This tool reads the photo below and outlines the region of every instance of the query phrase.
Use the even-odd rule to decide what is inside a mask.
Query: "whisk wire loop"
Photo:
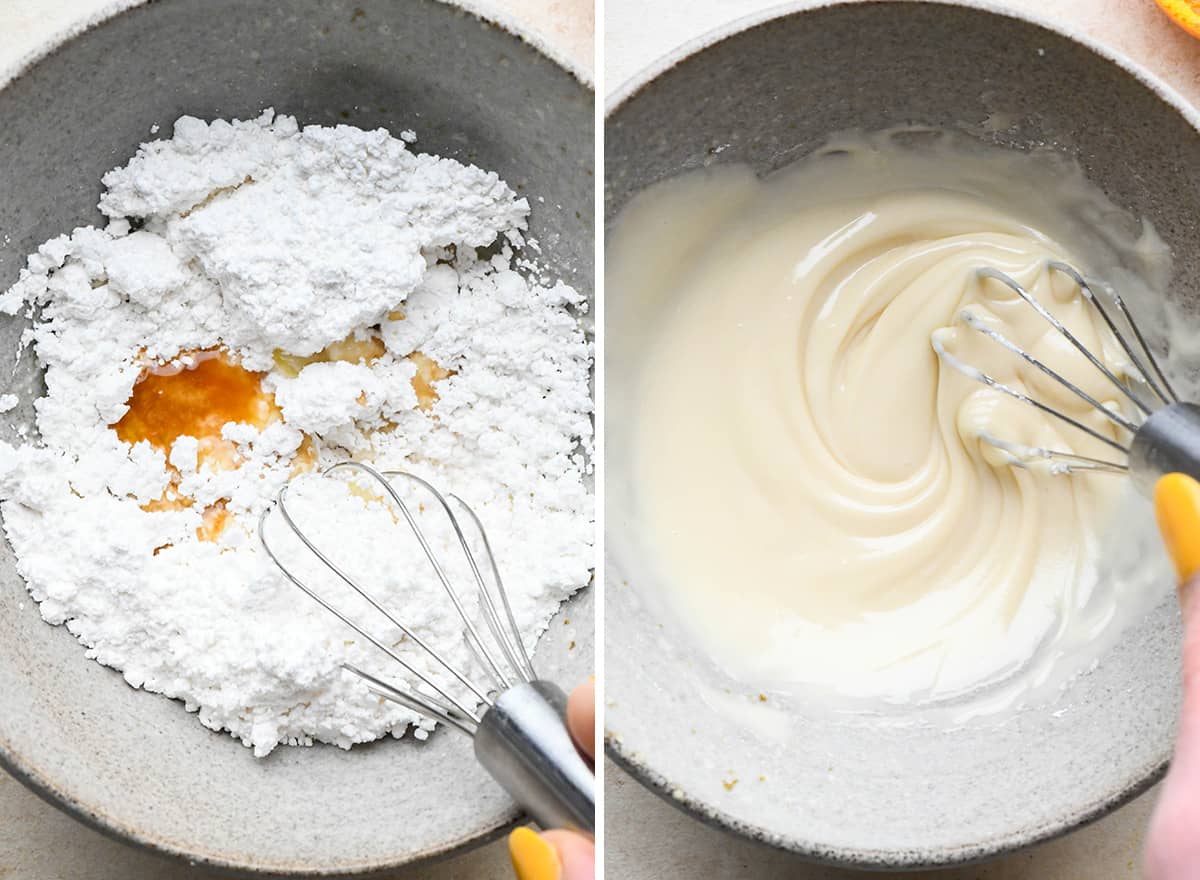
[[[1102,459],[1065,452],[1049,450],[1039,450],[1047,457],[1061,462],[1074,470],[1096,471],[1123,474],[1128,471],[1128,465]]]
[[[425,479],[404,471],[379,471],[361,462],[345,461],[325,469],[322,477],[344,469],[354,470],[377,482],[402,514],[463,623],[463,640],[499,693],[509,690],[517,682],[534,682],[536,674],[522,640],[488,537],[478,516],[459,496],[448,496],[467,514],[477,533],[501,602],[497,605],[457,515],[443,495]],[[267,539],[265,526],[270,508],[259,517],[259,538],[271,559],[291,582],[384,653],[434,693],[425,693],[395,685],[348,663],[343,668],[363,679],[373,693],[473,734],[482,717],[418,670],[395,651],[313,589],[284,564]],[[491,651],[473,622],[459,594],[408,504],[391,483],[395,478],[407,479],[431,494],[450,523],[477,586],[480,609],[500,656]],[[289,530],[324,565],[474,695],[476,699],[490,709],[494,704],[492,696],[397,618],[313,542],[298,525],[287,507],[289,483],[280,490],[275,505]]]
[[[418,695],[383,680],[351,664],[343,664],[343,669],[363,679],[368,685],[369,692],[376,696],[398,703],[419,713],[427,715],[456,728],[469,735],[473,735],[478,728],[479,720],[473,715],[468,718],[461,717],[438,700],[426,694]]]
[[[508,640],[500,627],[491,598],[473,553],[458,521],[445,498],[434,486],[416,475],[402,471],[380,472],[361,462],[346,461],[335,464],[325,471],[326,475],[342,468],[354,469],[366,474],[379,483],[400,509],[464,623],[469,646],[489,673],[498,690],[506,690],[515,683],[505,672],[502,666],[485,645],[449,578],[408,506],[391,485],[390,478],[403,477],[422,487],[435,498],[450,522],[476,583],[488,627],[507,660],[511,655]],[[521,673],[521,669],[514,659],[510,659],[511,668]],[[494,559],[485,536],[485,545],[495,567]],[[479,522],[472,511],[472,517],[477,526]]]
[[[466,629],[469,647],[484,666],[497,690],[504,690],[511,686],[511,681],[486,649],[457,592],[408,506],[383,474],[368,465],[359,462],[347,461],[333,465],[325,471],[325,476],[341,468],[357,470],[368,475],[379,483],[400,510],[412,530],[444,589],[462,620]],[[461,546],[477,576],[477,567],[461,529],[439,493],[424,480],[403,472],[392,472],[396,475],[403,475],[422,485],[435,495],[448,515]]]
[[[959,372],[987,386],[1003,393],[1067,424],[1087,434],[1121,452],[1128,454],[1128,448],[1117,441],[1088,426],[1068,415],[997,380],[993,377],[966,364],[948,352],[940,341],[935,337],[932,344],[938,357]]]
[[[269,508],[260,515],[258,530],[260,542],[273,562],[290,582],[353,630],[395,661],[405,670],[425,683],[465,717],[478,725],[479,717],[459,701],[419,672],[390,646],[380,640],[310,587],[282,562],[266,538],[265,525],[270,512]],[[376,608],[381,607],[358,584],[330,562],[295,525],[286,511],[286,484],[277,497],[277,506],[289,527],[313,553],[340,576],[350,586]],[[439,663],[477,695],[481,695],[473,683],[431,649],[414,633],[384,610],[379,610],[408,637],[434,657]],[[417,711],[427,711],[435,718],[443,711],[425,698],[411,692],[406,694],[405,704],[412,708],[408,700],[422,707]],[[487,702],[486,695],[482,695],[482,701]],[[360,675],[358,669],[349,670]]]
[[[290,528],[308,549],[342,580],[364,598],[390,622],[397,627],[420,648],[430,655],[483,702],[491,703],[487,693],[475,685],[473,681],[420,638],[418,634],[403,624],[376,599],[348,575],[317,547],[297,525],[291,516],[286,504],[287,485],[281,491],[278,500],[279,511]]]
[[[991,267],[983,267],[978,270],[979,277],[991,278],[1007,286],[1028,304],[1056,330],[1118,389],[1136,407],[1147,417],[1153,410],[1120,379],[1092,352],[1016,280],[1009,275]],[[1034,361],[1027,355],[1026,359],[1041,366],[1040,362]],[[1089,298],[1089,302],[1095,303],[1094,298]]]
[[[478,687],[391,615],[309,539],[296,523],[287,508],[287,484],[279,491],[274,507],[305,548],[396,626],[431,658],[455,676],[479,702],[455,688],[456,697],[419,669],[431,669],[426,661],[410,663],[332,604],[287,567],[266,538],[269,507],[259,517],[258,534],[265,551],[283,574],[318,604],[398,663],[409,676],[395,683],[345,661],[341,668],[362,680],[368,692],[462,731],[473,739],[473,751],[480,764],[541,826],[574,828],[590,833],[595,831],[595,772],[579,751],[565,722],[568,696],[553,683],[538,679],[526,650],[487,535],[478,516],[459,496],[444,496],[422,478],[403,471],[380,471],[358,462],[344,462],[321,471],[322,478],[342,469],[355,470],[378,482],[403,515],[457,611],[464,627],[456,630],[481,669],[489,673],[498,691],[487,691],[483,680]],[[478,605],[468,610],[410,508],[391,483],[400,476],[427,490],[449,521],[479,590]],[[495,640],[495,653],[485,644],[471,617],[482,613]],[[464,511],[478,534],[469,541],[449,500]],[[492,582],[490,588],[473,546],[485,555]],[[440,549],[454,544],[440,529],[432,535]],[[457,579],[465,575],[458,565],[450,567]],[[402,530],[400,516],[392,515],[392,522]]]
[[[972,313],[964,310],[959,316],[961,320],[973,329],[996,342],[1054,380],[1107,417],[1110,421],[1131,432],[1136,431],[1137,425],[1119,413],[1106,406],[1075,384],[994,329],[987,326]]]
[[[449,505],[447,498],[422,478],[404,471],[386,471],[382,474],[387,478],[403,477],[415,482],[429,491],[437,500],[453,526],[476,583],[481,609],[488,627],[508,666],[522,681],[531,682],[537,677],[525,649],[500,576],[494,553],[481,521],[465,501],[452,493],[448,498],[456,502],[470,518],[480,539],[506,613],[510,629],[506,632],[479,566],[455,515]],[[469,648],[487,653],[487,663],[496,668],[502,667],[487,651],[486,646],[480,641],[473,643],[468,639]]]
[[[1032,447],[1002,440],[987,433],[981,433],[980,437],[983,441],[1007,454],[1009,459],[1009,463],[1016,467],[1027,468],[1033,460],[1048,460],[1054,462],[1064,472],[1087,471],[1118,474],[1126,474],[1129,469],[1127,464],[1081,455],[1071,452],[1052,450],[1040,447]]]
[[[1084,300],[1096,310],[1127,357],[1128,365],[1119,377],[1013,277],[991,266],[975,269],[975,278],[991,278],[1012,290],[1093,365],[1132,405],[1132,411],[1103,403],[1013,341],[969,309],[963,309],[955,318],[1018,356],[1101,413],[1128,435],[1118,440],[954,357],[946,348],[941,333],[935,333],[930,341],[938,358],[959,373],[1033,407],[1126,455],[1126,464],[1069,452],[1030,447],[981,434],[979,439],[1008,454],[1011,464],[1024,468],[1038,460],[1051,460],[1057,473],[1084,471],[1131,474],[1137,483],[1149,471],[1159,471],[1165,463],[1200,469],[1200,446],[1193,450],[1186,440],[1200,429],[1200,407],[1181,403],[1138,326],[1117,292],[1105,289],[1105,296],[1119,321],[1076,268],[1057,260],[1048,260],[1045,269],[1063,273],[1074,282]],[[1144,386],[1153,397],[1153,405],[1133,390],[1133,385]]]
[[[514,669],[516,669],[527,683],[536,680],[536,673],[523,641],[503,583],[491,544],[480,520],[473,510],[458,496],[452,494],[448,497],[458,503],[471,519],[477,530],[485,551],[505,614],[516,647],[510,648],[509,641],[497,634],[497,640],[501,645]],[[482,582],[480,588],[481,597],[492,618],[496,618],[496,629],[500,629],[496,612],[490,592],[482,588]]]
[[[1154,372],[1147,369],[1139,355],[1135,352],[1126,337],[1118,328],[1099,297],[1095,295],[1086,279],[1070,265],[1059,261],[1051,261],[1047,264],[1049,269],[1064,273],[1079,287],[1082,294],[1100,315],[1146,384],[1164,405],[1179,402],[1178,398],[1136,323],[1127,309],[1122,298],[1113,290],[1106,291],[1114,306],[1135,338],[1142,353]]]

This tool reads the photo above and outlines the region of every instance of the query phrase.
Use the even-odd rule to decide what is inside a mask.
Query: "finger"
[[[1200,836],[1194,832],[1200,825],[1200,664],[1200,483],[1182,474],[1171,474],[1160,479],[1155,489],[1155,507],[1160,530],[1177,572],[1184,628],[1183,665],[1184,695],[1174,757],[1151,822],[1146,848],[1146,875],[1149,880],[1191,880],[1200,868]]]
[[[1183,664],[1183,710],[1177,741],[1177,750],[1191,756],[1193,742],[1200,750],[1200,482],[1181,473],[1173,473],[1160,478],[1155,487],[1154,498],[1156,517],[1166,547],[1176,568],[1184,627]]]
[[[594,679],[590,679],[573,690],[568,699],[567,710],[567,726],[577,746],[594,761],[595,757],[595,698]]]
[[[576,832],[560,830],[545,831],[541,836],[553,845],[559,857],[562,867],[561,880],[594,880],[595,872],[595,852],[594,841],[589,837]]]
[[[1183,588],[1200,569],[1200,483],[1188,476],[1180,473],[1171,473],[1160,478],[1155,485],[1154,500],[1157,521],[1165,546],[1175,566],[1182,595]]]
[[[1200,825],[1200,576],[1193,576],[1183,586],[1185,635],[1184,650],[1184,698],[1175,753],[1152,818],[1146,844],[1145,873],[1146,880],[1193,880],[1200,871],[1200,836],[1195,832]]]
[[[518,880],[594,880],[594,842],[587,836],[574,832],[554,830],[539,834],[524,826],[515,830],[509,837],[509,849],[512,862]]]
[[[1200,482],[1178,472],[1161,477],[1155,487],[1154,497],[1156,516],[1164,542],[1176,568],[1184,627],[1183,664],[1183,706],[1177,738],[1175,766],[1200,761]]]
[[[1180,588],[1180,594],[1184,631],[1183,658],[1183,706],[1177,744],[1177,763],[1180,752],[1185,752],[1200,764],[1200,573],[1195,573]],[[1200,532],[1200,515],[1198,515],[1196,529]],[[1196,793],[1200,804],[1200,787]],[[1196,540],[1200,543],[1200,533]]]
[[[520,827],[511,833],[508,840],[510,857],[517,880],[562,880],[562,865],[555,847],[529,827]]]

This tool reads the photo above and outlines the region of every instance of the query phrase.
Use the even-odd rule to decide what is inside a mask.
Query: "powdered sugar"
[[[529,646],[564,596],[586,583],[591,562],[591,500],[583,479],[590,447],[589,344],[570,310],[584,299],[568,286],[533,283],[512,269],[529,206],[492,173],[408,151],[403,140],[347,127],[305,129],[268,111],[254,121],[206,123],[183,117],[170,140],[145,144],[129,164],[106,175],[101,210],[112,218],[106,229],[82,228],[43,244],[14,288],[0,298],[0,312],[42,307],[30,338],[46,371],[47,395],[35,404],[41,446],[0,447],[0,510],[22,574],[48,622],[67,624],[98,661],[122,670],[130,684],[183,699],[209,727],[228,729],[263,755],[280,742],[330,741],[344,746],[404,730],[415,714],[374,697],[341,667],[346,662],[396,678],[398,668],[288,584],[264,555],[253,532],[258,515],[300,463],[357,457],[387,468],[412,470],[472,503],[487,528]],[[316,541],[338,553],[400,618],[463,667],[471,667],[457,624],[419,552],[381,502],[347,491],[343,482],[311,476],[296,480],[293,505]],[[114,430],[147,363],[194,367],[192,352],[223,349],[249,370],[269,370],[261,384],[278,409],[260,424],[229,422],[213,437],[180,436],[166,448],[121,441]],[[196,539],[214,514],[233,517],[213,542]],[[449,531],[426,516],[435,545],[447,546]],[[499,242],[498,255],[480,260],[474,249]],[[411,652],[398,633],[377,632]]]
[[[146,144],[126,167],[105,174],[101,210],[109,216],[154,217],[154,225],[183,259],[195,259],[206,276],[220,285],[235,347],[251,347],[264,340],[295,355],[311,355],[356,329],[377,323],[396,302],[396,290],[411,290],[426,269],[421,249],[458,244],[481,248],[524,227],[529,205],[494,174],[433,156],[412,154],[404,142],[381,130],[368,132],[347,126],[298,130],[294,119],[266,113],[254,121],[205,123],[185,116],[176,125],[173,139]],[[319,302],[322,320],[310,321]]]

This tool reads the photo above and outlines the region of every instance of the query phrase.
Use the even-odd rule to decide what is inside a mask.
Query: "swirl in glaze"
[[[1011,467],[1012,455],[982,438],[1112,458],[1099,442],[956,371],[936,355],[931,340],[959,359],[1116,437],[1109,421],[962,320],[964,310],[1056,368],[1100,400],[1118,407],[1115,388],[1009,288],[976,272],[990,266],[1013,276],[1118,374],[1126,367],[1114,340],[1065,274],[1048,270],[1047,261],[1062,260],[1088,272],[1089,263],[1026,218],[990,199],[973,166],[955,170],[946,155],[890,157],[873,151],[761,180],[740,169],[696,173],[644,193],[619,222],[609,266],[608,289],[662,303],[637,363],[629,432],[640,520],[679,608],[719,662],[738,676],[768,685],[812,683],[857,697],[909,701],[952,697],[1011,675],[1048,644],[1105,626],[1114,609],[1093,596],[1097,544],[1121,483],[1108,475],[1054,475],[1044,468]]]

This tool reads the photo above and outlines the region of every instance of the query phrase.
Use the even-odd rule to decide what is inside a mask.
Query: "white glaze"
[[[1127,271],[1162,278],[1164,257],[1154,235],[1116,212],[1069,167],[1015,154],[978,154],[944,142],[909,150],[879,138],[838,142],[837,150],[760,181],[743,168],[704,171],[658,186],[634,199],[614,233],[608,288],[641,305],[618,345],[638,352],[627,422],[637,513],[673,604],[717,662],[739,678],[775,687],[814,684],[844,695],[904,702],[957,696],[1027,669],[1033,656],[1056,657],[1107,628],[1119,609],[1116,590],[1096,590],[1098,543],[1122,483],[1105,476],[1056,476],[1048,468],[1012,469],[1012,450],[1049,448],[1112,457],[1101,444],[939,362],[932,338],[952,356],[1116,436],[1108,421],[968,325],[972,322],[995,327],[1106,402],[1117,404],[1112,386],[1007,287],[975,277],[980,266],[993,266],[1014,276],[1118,372],[1124,366],[1119,351],[1067,278],[1045,268],[1051,258],[1099,273],[1123,262]]]

